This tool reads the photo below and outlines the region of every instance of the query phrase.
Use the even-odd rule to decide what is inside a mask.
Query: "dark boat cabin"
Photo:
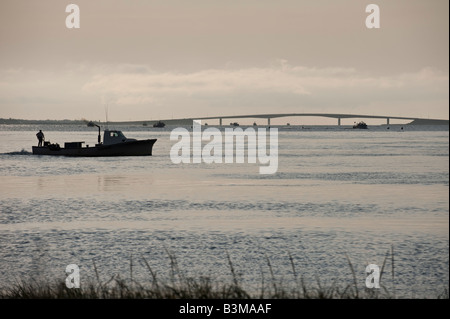
[[[105,130],[104,133],[103,145],[108,145],[126,142],[127,141],[134,141],[134,139],[130,139],[126,138],[124,134],[120,131],[114,130]]]

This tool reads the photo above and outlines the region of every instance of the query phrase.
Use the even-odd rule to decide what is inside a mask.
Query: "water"
[[[449,127],[390,127],[371,127],[368,131],[318,127],[304,129],[293,127],[279,128],[279,169],[275,175],[259,175],[259,164],[172,164],[168,153],[174,142],[169,139],[171,128],[120,127],[129,138],[157,138],[152,157],[83,158],[31,156],[31,145],[37,144],[36,131],[41,128],[50,142],[81,141],[94,145],[98,136],[92,129],[65,125],[59,126],[5,125],[0,127],[0,247],[0,287],[6,287],[19,279],[36,278],[49,281],[65,278],[65,266],[76,263],[80,268],[82,284],[94,278],[94,262],[102,280],[106,281],[116,274],[125,279],[130,277],[144,284],[152,279],[142,259],[144,258],[160,278],[171,278],[170,256],[176,257],[180,272],[193,277],[208,276],[217,281],[230,283],[232,279],[227,253],[246,290],[259,289],[272,280],[271,270],[276,281],[292,286],[295,277],[290,260],[291,255],[297,273],[302,276],[307,286],[315,287],[318,279],[323,286],[345,286],[354,282],[349,261],[355,270],[358,287],[365,289],[366,265],[386,262],[381,284],[398,298],[423,297],[434,298],[448,288],[449,272]],[[390,255],[385,261],[386,253],[394,251],[394,265]]]

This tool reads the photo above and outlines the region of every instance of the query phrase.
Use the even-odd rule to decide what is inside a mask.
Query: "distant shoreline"
[[[14,124],[18,125],[25,124],[72,124],[84,124],[86,123],[82,120],[67,120],[69,119],[61,120],[35,120],[15,119],[10,118],[8,119],[0,118],[0,124]]]
[[[416,119],[406,125],[449,125],[449,120],[442,120],[420,119]]]

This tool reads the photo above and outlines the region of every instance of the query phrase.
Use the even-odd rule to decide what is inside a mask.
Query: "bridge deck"
[[[270,125],[270,120],[274,118],[287,117],[321,117],[334,118],[338,120],[337,125],[341,125],[341,119],[357,118],[360,119],[385,119],[388,126],[391,119],[398,120],[409,120],[413,121],[415,120],[438,121],[447,121],[449,120],[437,119],[432,119],[413,117],[382,115],[368,115],[356,114],[334,113],[270,113],[266,114],[254,114],[213,116],[200,117],[171,119],[161,119],[161,121],[167,124],[184,122],[196,120],[203,120],[218,119],[221,126],[223,119],[262,118],[267,120],[268,125]],[[156,120],[142,121],[148,124],[152,124],[157,122]],[[141,122],[133,121],[127,123],[143,123]]]

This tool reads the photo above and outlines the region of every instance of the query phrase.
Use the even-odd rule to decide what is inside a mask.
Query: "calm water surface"
[[[389,130],[382,126],[364,130],[328,128],[279,128],[279,169],[275,175],[259,175],[259,164],[173,164],[170,159],[170,129],[120,127],[129,138],[157,138],[152,157],[83,158],[31,156],[31,145],[37,145],[36,132],[41,128],[50,142],[82,141],[93,146],[97,138],[95,130],[73,126],[49,126],[45,127],[0,125],[0,286],[6,287],[17,280],[34,277],[50,281],[65,278],[65,266],[74,263],[80,266],[82,284],[94,278],[93,263],[97,266],[101,279],[106,281],[117,273],[123,278],[133,278],[144,284],[151,278],[143,262],[143,257],[162,279],[171,277],[170,255],[176,258],[180,271],[192,277],[208,276],[218,281],[230,282],[232,277],[227,258],[228,254],[245,288],[257,290],[271,279],[269,261],[277,281],[290,285],[295,278],[289,256],[293,258],[295,269],[312,288],[315,284],[345,286],[354,280],[347,258],[352,262],[360,289],[365,287],[366,266],[372,263],[381,266],[388,251],[394,250],[394,265],[390,255],[387,259],[382,284],[397,297],[435,297],[449,286],[449,127],[406,127],[403,131],[394,126]]]

